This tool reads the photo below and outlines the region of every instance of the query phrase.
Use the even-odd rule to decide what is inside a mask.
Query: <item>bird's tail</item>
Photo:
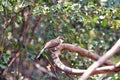
[[[35,58],[40,60],[41,56],[41,55],[44,51],[46,49],[43,48],[37,56],[37,57]]]

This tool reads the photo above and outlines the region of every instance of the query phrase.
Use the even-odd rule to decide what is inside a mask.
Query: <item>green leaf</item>
[[[107,19],[103,19],[102,24],[100,24],[104,27],[106,27],[108,24],[108,20]]]
[[[95,24],[96,23],[98,22],[99,16],[95,16],[93,20]]]

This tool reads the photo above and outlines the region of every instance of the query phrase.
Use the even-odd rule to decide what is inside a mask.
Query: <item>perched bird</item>
[[[47,49],[51,49],[56,47],[62,44],[64,40],[65,39],[61,36],[58,36],[58,37],[47,42],[44,47],[40,52],[36,58],[37,59],[41,60],[40,59],[40,57],[43,52]]]

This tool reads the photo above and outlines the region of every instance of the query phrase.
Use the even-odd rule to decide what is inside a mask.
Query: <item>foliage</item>
[[[76,43],[80,46],[89,50],[97,54],[101,55],[105,52],[110,48],[112,47],[112,46],[119,37],[120,31],[120,11],[119,0],[111,0],[104,3],[97,0],[93,0],[89,1],[89,0],[70,2],[58,3],[53,0],[1,0],[0,3],[0,18],[1,16],[0,25],[0,30],[1,28],[0,35],[0,70],[1,68],[5,68],[8,66],[7,64],[11,56],[20,48],[22,49],[21,52],[21,59],[23,60],[27,60],[30,66],[32,64],[32,60],[38,53],[43,47],[45,42],[59,35],[61,35],[65,38],[65,42],[70,43]],[[87,68],[93,61],[77,54],[77,53],[73,54],[68,51],[64,51],[62,55],[61,56],[61,60],[68,66],[69,66],[77,68]],[[39,23],[39,26],[36,30],[34,34],[33,31],[32,31],[37,19],[41,15],[41,19]],[[22,29],[26,24],[27,26],[26,31],[24,34],[24,39],[21,41],[19,41],[20,37],[22,33]],[[29,45],[27,46],[24,45],[25,41],[30,38],[31,38],[33,39]],[[27,12],[28,12],[31,11],[33,13],[28,16],[26,16]],[[57,74],[60,74],[62,79],[64,80],[65,76],[57,72]],[[116,62],[118,62],[119,58],[118,60],[116,57],[112,59]],[[37,75],[32,76],[33,79],[39,75]],[[44,55],[46,55],[50,58],[48,53]],[[43,60],[47,60],[43,56]],[[41,74],[44,79],[45,76]],[[119,76],[115,76],[115,80],[116,78]],[[71,77],[68,76],[66,79]],[[12,67],[16,67],[18,66],[14,66]]]

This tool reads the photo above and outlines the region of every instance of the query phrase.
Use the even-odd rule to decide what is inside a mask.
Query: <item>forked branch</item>
[[[61,54],[62,50],[70,50],[70,51],[79,53],[79,54],[92,59],[93,60],[99,60],[100,58],[101,57],[89,51],[78,46],[79,45],[71,44],[63,43],[60,47],[59,49],[54,52],[50,52],[53,53],[51,55],[54,62],[57,66],[57,67],[66,72],[72,74],[80,75],[84,73],[85,72],[87,71],[82,69],[77,69],[71,68],[67,66],[66,66],[61,62],[59,58],[59,54]],[[105,66],[106,64],[107,66],[96,68],[92,74],[89,75],[93,75],[96,74],[107,73],[108,71],[111,72],[118,72],[120,69],[120,63],[116,64],[115,64],[109,60],[106,60],[103,62]]]
[[[120,51],[120,38],[111,49],[107,52],[106,53],[106,54],[102,56],[99,60],[93,63],[85,72],[79,80],[87,80],[87,78],[94,72],[92,71],[96,71],[94,70],[105,62],[104,61],[108,60],[110,58],[116,53],[119,51]]]

